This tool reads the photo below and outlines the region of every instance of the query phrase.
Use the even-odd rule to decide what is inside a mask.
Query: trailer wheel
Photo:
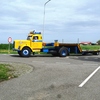
[[[99,52],[94,52],[93,55],[99,55]]]
[[[83,51],[82,55],[86,55],[88,53],[84,52]]]
[[[21,56],[24,57],[29,57],[31,54],[31,52],[29,48],[23,48],[21,52]]]
[[[61,47],[63,48],[60,48],[59,52],[59,56],[62,57],[67,57],[65,56],[69,55],[68,51],[66,47]]]

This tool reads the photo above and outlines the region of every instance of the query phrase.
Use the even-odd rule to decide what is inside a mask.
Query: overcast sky
[[[46,4],[45,11],[45,22],[44,27],[45,25],[43,37],[44,38],[44,42],[52,42],[55,40],[59,40],[57,41],[62,42],[62,40],[65,42],[78,42],[79,39],[79,42],[91,42],[98,42],[96,41],[100,39],[100,0],[52,0]],[[8,41],[8,37],[12,37],[13,40],[18,39],[26,39],[27,36],[30,31],[34,30],[43,32],[43,21],[44,13],[43,15],[44,9],[44,4],[49,0],[0,0],[0,43],[7,43]]]

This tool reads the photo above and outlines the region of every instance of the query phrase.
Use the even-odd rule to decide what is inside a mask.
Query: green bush
[[[7,50],[8,50],[9,46],[9,44],[0,44],[0,50],[4,50],[2,49]],[[14,44],[10,44],[10,48],[12,49],[13,45]]]

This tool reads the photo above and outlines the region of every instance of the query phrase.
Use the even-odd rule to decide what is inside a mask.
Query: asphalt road
[[[17,55],[0,55],[0,61],[3,62],[13,62],[20,63],[29,64],[34,67],[34,70],[30,73],[28,73],[17,78],[9,80],[10,81],[1,82],[0,85],[0,100],[99,100],[100,98],[100,72],[99,68],[100,64],[100,55],[98,56],[90,56],[92,55],[86,56],[69,56],[65,58],[46,56],[38,56],[27,58],[22,58]],[[87,79],[88,77],[88,79],[85,84],[84,80]],[[91,74],[95,71],[96,72],[92,75]],[[81,85],[83,82],[83,84],[80,88],[80,83]],[[89,79],[90,74],[91,76]]]

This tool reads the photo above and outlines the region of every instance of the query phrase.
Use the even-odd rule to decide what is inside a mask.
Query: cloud
[[[100,28],[100,17],[99,19],[100,13],[100,5],[99,7],[100,1],[98,0],[63,0],[65,1],[59,0],[52,0],[46,5],[45,10],[45,30],[46,38],[44,39],[48,40],[48,38],[51,40],[57,37],[58,39],[61,37],[68,39],[67,37],[71,37],[73,35],[71,34],[76,34],[75,38],[75,42],[77,37],[81,37],[87,34],[93,33],[91,34],[96,34],[98,40],[99,36],[98,37],[100,31],[99,26]],[[43,15],[44,8],[44,4],[47,0],[24,0],[4,0],[6,1],[2,0],[0,2],[0,8],[1,6],[0,13],[0,34],[5,34],[8,36],[12,36],[15,40],[15,38],[26,38],[26,34],[31,30],[43,31],[43,19],[44,13]],[[96,37],[94,40],[92,36],[91,35],[91,40],[92,40],[96,41]],[[90,38],[89,36],[87,39],[90,39]],[[73,39],[69,39],[72,41],[72,40],[74,41]],[[79,35],[81,34],[82,36]],[[69,32],[69,36],[68,34]],[[21,34],[21,37],[20,36]]]

